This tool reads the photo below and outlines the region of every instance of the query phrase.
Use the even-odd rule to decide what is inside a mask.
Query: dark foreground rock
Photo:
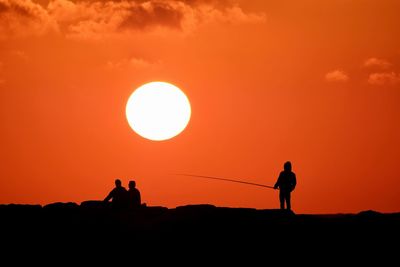
[[[340,255],[353,256],[360,250],[364,258],[373,256],[386,257],[397,254],[395,250],[400,236],[400,213],[384,214],[373,211],[365,211],[355,214],[310,215],[304,214],[296,214],[279,210],[261,210],[246,208],[238,208],[216,207],[212,205],[189,205],[170,209],[163,207],[144,207],[134,210],[116,210],[98,201],[87,201],[78,205],[74,203],[55,203],[44,206],[34,205],[0,205],[0,232],[3,244],[7,244],[7,248],[13,250],[31,250],[38,247],[44,250],[58,248],[61,252],[67,247],[85,251],[91,249],[99,251],[109,247],[113,249],[127,249],[132,252],[140,250],[151,251],[161,251],[173,250],[177,253],[186,250],[200,252],[203,257],[219,251],[230,251],[231,257],[249,251],[263,257],[292,256],[303,250],[308,252],[302,255],[333,257]]]

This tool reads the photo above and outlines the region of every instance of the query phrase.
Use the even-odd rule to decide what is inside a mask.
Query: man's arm
[[[292,186],[291,192],[292,191],[295,189],[295,188],[297,184],[297,181],[295,173],[293,173]]]
[[[113,190],[112,190],[103,201],[106,202],[110,201],[113,196]]]
[[[281,174],[280,174],[277,180],[277,181],[274,186],[274,189],[276,189],[280,186]]]

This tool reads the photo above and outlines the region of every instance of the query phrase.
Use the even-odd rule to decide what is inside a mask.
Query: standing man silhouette
[[[292,172],[292,166],[290,161],[287,161],[284,165],[284,169],[285,170],[281,171],[276,183],[275,182],[274,189],[280,188],[279,189],[280,191],[279,195],[280,203],[280,207],[281,209],[285,209],[285,201],[287,210],[291,210],[291,193],[295,188],[297,183],[296,178],[296,176],[294,172]]]

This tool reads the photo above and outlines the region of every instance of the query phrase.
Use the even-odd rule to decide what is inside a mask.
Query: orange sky
[[[368,209],[389,212],[400,210],[400,111],[400,0],[335,0],[317,1],[257,0],[248,1],[184,0],[135,1],[0,0],[0,116],[1,120],[0,185],[0,203],[22,203],[79,202],[91,199],[103,199],[112,188],[115,177],[121,179],[126,187],[129,179],[135,179],[147,205],[174,207],[180,205],[207,203],[221,206],[266,209],[279,207],[277,191],[240,184],[169,175],[173,173],[188,173],[237,179],[258,183],[273,185],[286,160],[291,160],[298,179],[298,186],[293,194],[293,210],[302,213],[355,212]],[[125,117],[125,103],[134,89],[148,81],[168,81],[180,87],[189,97],[192,107],[192,118],[185,132],[168,141],[156,142],[143,139],[131,130]]]

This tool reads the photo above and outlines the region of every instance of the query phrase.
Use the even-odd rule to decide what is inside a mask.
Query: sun
[[[126,109],[126,117],[131,128],[139,135],[149,140],[160,141],[170,139],[178,135],[185,129],[189,122],[191,115],[191,106],[187,97],[181,89],[169,83],[163,82],[151,82],[143,85],[138,88],[132,93],[127,102]]]

